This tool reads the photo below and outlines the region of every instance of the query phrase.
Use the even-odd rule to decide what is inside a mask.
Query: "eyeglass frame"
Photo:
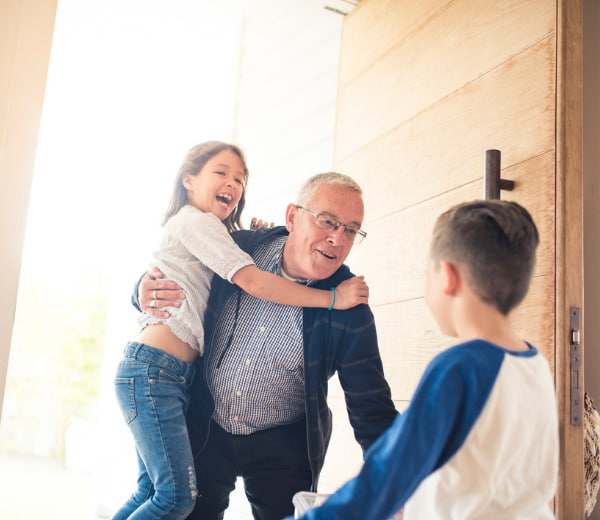
[[[318,228],[324,231],[331,231],[329,230],[337,231],[340,227],[344,227],[344,237],[349,240],[358,245],[367,237],[367,233],[360,228],[355,230],[351,225],[344,224],[340,222],[328,213],[314,211],[301,205],[295,204],[296,208],[304,210],[313,217]],[[326,220],[330,221],[331,225],[330,229],[323,229],[318,224],[318,218],[325,215]],[[352,237],[348,237],[347,232],[350,231],[356,234]]]

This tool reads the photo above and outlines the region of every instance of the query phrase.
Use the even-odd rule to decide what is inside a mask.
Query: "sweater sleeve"
[[[372,313],[367,305],[362,305],[347,311],[338,312],[336,316],[344,317],[334,323],[334,327],[338,332],[343,331],[341,338],[337,343],[337,372],[344,393],[349,419],[356,439],[364,451],[391,425],[398,413],[391,398],[391,391],[388,383],[385,379],[383,365],[380,355],[374,318]]]
[[[358,476],[346,483],[320,507],[310,510],[300,518],[306,520],[326,519],[363,520],[379,520],[390,517],[398,511],[426,477],[449,460],[463,444],[485,405],[502,363],[501,354],[481,367],[470,353],[455,348],[441,354],[429,365],[424,374],[407,411],[396,419],[393,424],[368,450],[365,462]]]

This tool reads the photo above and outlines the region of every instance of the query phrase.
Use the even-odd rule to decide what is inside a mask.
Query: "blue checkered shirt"
[[[213,418],[222,428],[233,434],[247,435],[257,431],[294,422],[305,415],[303,341],[302,336],[303,317],[302,307],[286,306],[255,298],[242,291],[238,291],[227,302],[215,333],[213,345],[208,356],[207,382],[216,406]],[[258,269],[281,275],[281,261],[283,249],[287,236],[280,236],[261,245],[252,255]],[[311,281],[302,281],[307,285]]]

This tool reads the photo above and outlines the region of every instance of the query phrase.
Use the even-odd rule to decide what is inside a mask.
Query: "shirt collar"
[[[294,278],[285,272],[282,266],[283,252],[287,237],[286,235],[275,239],[272,245],[274,251],[272,268],[275,273],[288,280],[305,285],[312,285],[315,281],[310,279],[300,278]]]

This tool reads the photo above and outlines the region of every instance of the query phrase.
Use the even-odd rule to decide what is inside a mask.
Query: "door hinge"
[[[581,339],[580,316],[580,309],[577,307],[570,307],[570,330],[569,334],[570,352],[570,425],[580,426],[582,421],[581,372]]]

